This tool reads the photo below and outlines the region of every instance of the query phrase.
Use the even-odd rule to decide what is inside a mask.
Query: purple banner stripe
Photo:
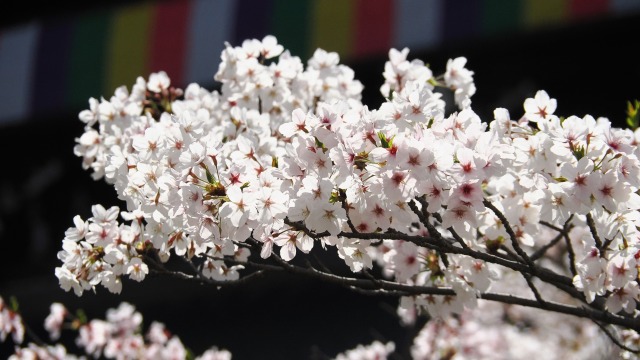
[[[480,35],[480,30],[482,11],[482,2],[475,0],[449,0],[444,2],[444,11],[443,15],[444,21],[444,40],[448,40],[471,39],[472,37]]]
[[[261,39],[272,31],[270,27],[271,20],[273,9],[273,0],[238,0],[238,8],[236,12],[234,38],[233,46],[241,45],[244,40],[251,39]]]
[[[72,26],[69,18],[57,18],[57,19],[44,22],[41,30],[37,48],[36,56],[35,72],[32,84],[31,100],[31,104],[37,115],[48,111],[56,110],[61,110],[65,108],[67,84],[69,76],[69,54],[71,53],[72,31]]]

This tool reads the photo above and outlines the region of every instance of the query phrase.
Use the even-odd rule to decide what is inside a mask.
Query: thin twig
[[[630,352],[636,354],[640,354],[640,349],[634,349],[629,347],[625,345],[619,340],[616,337],[616,336],[609,331],[604,324],[600,323],[599,321],[593,320],[593,321],[606,335],[613,343],[622,349]]]
[[[565,232],[564,234],[562,234],[566,244],[568,256],[569,256],[569,264],[570,270],[574,278],[577,274],[575,253],[569,237]]]
[[[546,302],[542,297],[539,292],[532,280],[531,276],[527,274],[522,274],[525,279],[534,296],[538,302],[541,306],[543,309],[545,306]]]
[[[596,227],[595,222],[591,214],[592,213],[587,213],[586,217],[587,219],[587,223],[595,242],[596,248],[600,250],[601,257],[602,256],[604,256],[604,252],[602,248],[602,242],[598,234]]]
[[[564,231],[559,233],[553,239],[546,244],[541,247],[530,256],[530,259],[535,262],[537,260],[544,256],[547,251],[554,246],[561,240],[565,237]]]
[[[517,254],[520,256],[531,269],[535,269],[535,265],[526,253],[522,249],[520,246],[516,235],[505,216],[489,201],[485,199],[483,203],[486,207],[492,210],[502,223],[511,239],[512,245]]]
[[[562,232],[565,230],[561,228],[545,221],[539,221],[540,224],[545,226],[558,232]],[[571,217],[573,216],[572,214]]]
[[[504,251],[506,254],[507,258],[508,258],[514,261],[522,262],[523,260],[520,259],[519,256],[506,246],[507,245],[501,244],[499,248],[499,249]]]

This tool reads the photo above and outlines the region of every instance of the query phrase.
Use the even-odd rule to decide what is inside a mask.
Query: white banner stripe
[[[33,22],[4,30],[0,39],[0,125],[22,121],[30,115],[30,101],[36,53],[40,26],[39,22]]]
[[[214,83],[213,77],[217,71],[225,41],[232,41],[232,30],[235,19],[235,10],[236,2],[232,0],[219,0],[215,1],[203,0],[194,0],[191,9],[188,39],[185,78],[186,84],[196,82],[204,86]]]
[[[393,46],[400,50],[406,46],[413,50],[420,50],[439,45],[442,39],[443,17],[443,5],[442,0],[396,0],[395,23]]]

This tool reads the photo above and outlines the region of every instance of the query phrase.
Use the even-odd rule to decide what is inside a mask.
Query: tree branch
[[[280,265],[279,271],[284,270],[296,274],[303,275],[344,286],[351,289],[377,295],[407,296],[412,295],[432,295],[455,296],[455,292],[452,288],[424,286],[405,284],[384,280],[373,281],[369,279],[363,279],[337,275],[321,271],[314,268],[305,268],[287,262],[272,254],[274,258]],[[487,292],[479,294],[478,298],[503,303],[541,309],[596,320],[609,324],[622,326],[636,331],[640,330],[640,318],[627,317],[610,313],[606,311],[584,306],[575,306],[544,300],[523,298],[511,295]],[[154,270],[160,274],[173,277],[216,286],[224,286],[240,284],[246,281],[246,277],[233,281],[218,281],[200,278],[180,272],[165,271],[161,272]],[[252,263],[236,261],[238,264],[257,265]],[[275,270],[272,265],[269,270]]]
[[[548,243],[539,248],[539,249],[530,256],[530,259],[535,262],[536,261],[546,254],[547,251],[554,246],[561,240],[563,239],[564,235],[565,234],[561,232]]]
[[[563,236],[564,239],[567,247],[567,251],[569,258],[570,271],[574,277],[577,275],[576,262],[575,253],[569,237],[568,234],[564,233]]]
[[[593,321],[605,334],[613,343],[622,349],[630,352],[636,354],[640,354],[640,349],[634,349],[629,347],[625,345],[619,340],[618,341],[617,337],[608,330],[605,325],[598,321],[594,320]]]
[[[594,239],[596,247],[600,250],[600,255],[604,257],[604,249],[602,249],[602,242],[598,234],[596,227],[595,222],[590,212],[586,214],[586,217],[588,226]]]
[[[485,200],[486,206],[495,209],[497,216],[502,219],[508,232],[512,234],[514,243],[526,257],[528,263],[512,260],[481,251],[474,250],[468,247],[464,248],[454,246],[445,239],[435,227],[427,221],[425,225],[429,232],[429,237],[420,236],[394,232],[390,233],[358,233],[340,232],[338,236],[357,239],[380,240],[402,240],[411,242],[419,246],[441,253],[464,255],[508,268],[515,271],[537,277],[544,282],[552,285],[583,303],[587,304],[585,296],[573,286],[572,278],[556,273],[549,269],[535,265],[519,246],[512,230],[503,214],[495,208],[492,204]],[[588,307],[594,311],[598,311],[600,318],[606,318],[608,313],[604,309],[604,299],[598,297]],[[310,236],[317,239],[330,234],[326,233],[315,234],[300,223],[294,223],[285,218],[285,222],[294,228],[303,231]],[[573,309],[573,313],[580,313],[582,317],[588,317],[584,311]],[[631,325],[631,320],[615,320],[626,322]],[[406,289],[394,289],[403,291]],[[384,290],[395,290],[386,288]],[[628,319],[624,317],[620,319]]]
[[[500,220],[505,227],[505,229],[510,237],[513,247],[516,252],[525,262],[530,268],[534,269],[535,266],[529,256],[524,252],[520,246],[516,235],[505,216],[489,201],[485,199],[483,203],[487,208],[491,209],[494,213]]]

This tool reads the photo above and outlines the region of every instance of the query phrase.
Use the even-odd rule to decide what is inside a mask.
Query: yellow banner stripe
[[[142,4],[120,8],[114,12],[110,30],[109,43],[107,49],[107,62],[105,88],[105,97],[110,96],[116,88],[125,84],[129,90],[139,76],[148,77],[147,60],[149,45],[153,6],[148,2]]]

